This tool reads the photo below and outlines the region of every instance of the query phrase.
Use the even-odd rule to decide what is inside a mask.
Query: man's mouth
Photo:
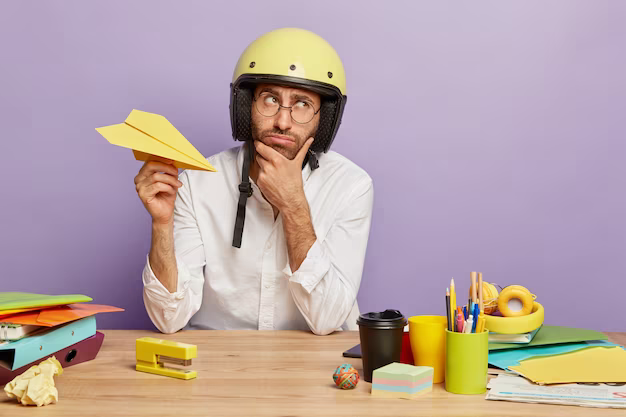
[[[272,134],[273,135],[268,135],[264,137],[270,144],[274,144],[286,146],[290,146],[295,143],[295,139],[291,137],[288,136]]]

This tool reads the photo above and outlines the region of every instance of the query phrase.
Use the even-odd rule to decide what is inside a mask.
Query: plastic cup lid
[[[376,328],[402,328],[406,325],[407,321],[400,311],[388,309],[382,312],[373,312],[361,314],[356,322],[360,326]]]

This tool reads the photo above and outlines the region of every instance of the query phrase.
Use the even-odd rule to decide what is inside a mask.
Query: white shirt
[[[302,173],[304,192],[310,207],[311,220],[317,238],[298,270],[291,272],[281,214],[275,220],[272,207],[263,197],[258,187],[252,182],[253,194],[248,200],[241,248],[232,247],[232,243],[245,145],[216,154],[207,159],[219,172],[184,171],[178,176],[183,185],[178,189],[174,214],[174,242],[178,274],[177,292],[171,294],[155,276],[148,261],[143,271],[144,302],[151,320],[162,333],[173,333],[184,327],[194,329],[229,329],[310,330],[317,334],[328,334],[339,329],[354,330],[359,313],[356,298],[361,280],[370,226],[373,201],[373,184],[367,173],[346,158],[332,151],[319,155],[319,167],[312,172],[307,163]]]

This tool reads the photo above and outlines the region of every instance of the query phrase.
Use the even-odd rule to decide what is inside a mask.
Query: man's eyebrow
[[[279,95],[278,91],[270,87],[263,87],[259,93],[260,94],[265,93],[263,92],[268,92],[270,93],[278,96]]]
[[[294,93],[289,96],[293,100],[297,100],[308,101],[312,103],[313,103],[313,99],[310,97],[306,95],[297,93]],[[263,87],[259,93],[260,94],[267,92],[272,94],[276,96],[280,96],[280,93],[275,89],[271,87]]]
[[[294,93],[294,94],[291,95],[291,99],[295,100],[308,101],[313,102],[313,99],[306,95]]]

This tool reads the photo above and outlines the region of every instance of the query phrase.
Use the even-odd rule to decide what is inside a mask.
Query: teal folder
[[[14,370],[90,337],[96,334],[96,316],[91,316],[68,323],[22,339],[4,344],[0,344],[0,365],[11,370]]]

